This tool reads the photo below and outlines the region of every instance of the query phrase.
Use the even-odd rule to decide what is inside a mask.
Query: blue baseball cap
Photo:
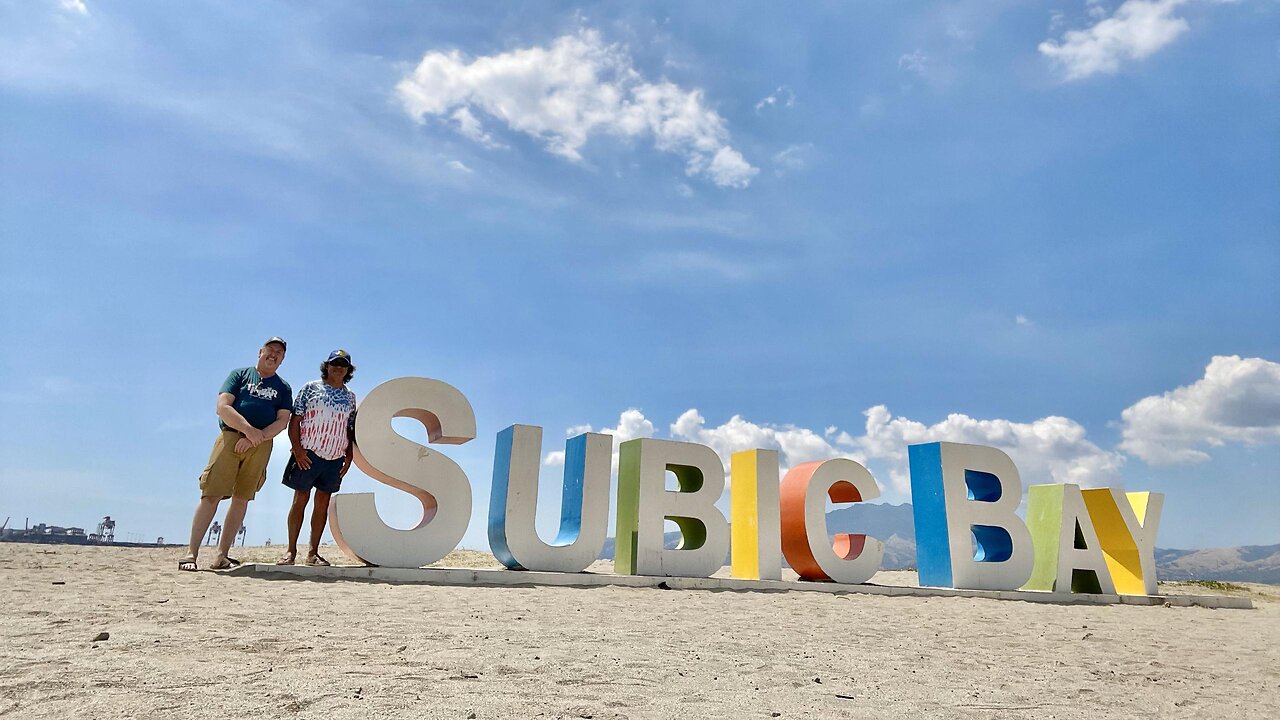
[[[332,351],[325,362],[331,364],[338,360],[342,361],[342,364],[351,365],[352,363],[351,356],[347,351],[340,349]]]

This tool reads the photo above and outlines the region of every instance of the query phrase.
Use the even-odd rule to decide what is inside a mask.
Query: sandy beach
[[[0,543],[4,605],[0,623],[0,716],[29,718],[112,717],[488,718],[935,717],[1033,718],[1182,717],[1274,718],[1280,716],[1280,587],[1247,585],[1254,610],[1112,606],[1065,606],[968,598],[913,598],[792,592],[760,593],[618,588],[443,587],[365,582],[280,580],[175,571],[179,550],[88,547]],[[497,566],[487,554],[461,551],[439,563],[450,566]],[[243,561],[273,561],[280,548],[237,548]],[[1207,594],[1206,587],[1170,584],[1161,592]],[[885,574],[876,581],[905,585],[908,574]]]

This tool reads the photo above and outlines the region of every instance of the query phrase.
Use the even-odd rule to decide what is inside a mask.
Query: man
[[[315,488],[315,501],[311,520],[308,552],[305,565],[329,566],[329,562],[318,554],[319,544],[325,528],[331,495],[339,490],[342,479],[349,469],[353,457],[356,395],[345,386],[353,377],[355,368],[348,353],[340,349],[332,352],[320,367],[321,379],[309,382],[298,392],[289,426],[292,455],[282,483],[294,490],[294,499],[288,515],[288,550],[277,564],[291,565],[296,562],[298,539],[311,490]]]
[[[179,570],[195,571],[201,542],[222,500],[231,497],[231,502],[224,519],[216,556],[209,568],[216,570],[229,568],[238,563],[227,556],[241,525],[248,505],[263,484],[272,446],[272,438],[287,428],[292,404],[292,392],[289,384],[276,374],[288,347],[281,337],[272,337],[260,348],[256,366],[233,370],[222,385],[216,402],[221,432],[215,443],[207,466],[200,477],[201,498],[194,514],[188,554],[179,560]]]

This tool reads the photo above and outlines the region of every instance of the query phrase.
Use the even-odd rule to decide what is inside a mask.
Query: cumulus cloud
[[[686,89],[668,81],[649,82],[635,69],[625,47],[604,43],[598,31],[586,30],[556,39],[547,46],[521,49],[467,60],[459,51],[426,53],[414,71],[398,83],[395,89],[408,114],[422,122],[428,115],[448,119],[461,135],[487,146],[498,145],[482,125],[479,114],[542,142],[548,152],[573,162],[581,161],[583,147],[593,135],[607,135],[628,139],[651,138],[656,149],[684,157],[687,175],[704,177],[720,187],[746,188],[758,171],[731,145],[725,119],[706,103],[702,89]]]
[[[485,147],[493,149],[500,149],[508,147],[497,141],[488,133],[484,131],[480,122],[467,107],[460,107],[449,116],[454,121],[456,129],[461,135]]]
[[[832,425],[820,431],[793,425],[776,425],[753,422],[736,415],[720,425],[710,427],[697,409],[688,409],[669,426],[669,438],[707,445],[716,451],[727,466],[733,452],[757,448],[778,450],[782,472],[799,463],[844,456],[888,471],[887,477],[879,477],[881,484],[905,499],[910,492],[907,444],[946,441],[986,445],[1004,449],[1017,464],[1024,483],[1066,482],[1089,486],[1105,485],[1116,480],[1125,458],[1118,453],[1106,451],[1086,439],[1084,427],[1064,417],[1047,417],[1026,424],[1002,419],[982,420],[956,413],[933,425],[893,416],[883,404],[866,410],[865,434],[855,436]],[[620,418],[619,427],[626,430],[626,439],[654,436],[654,425],[637,410],[629,410]],[[563,451],[547,454],[545,464],[563,464]],[[582,427],[569,429],[570,435],[583,431]]]
[[[1052,482],[1096,486],[1106,485],[1117,479],[1125,458],[1120,454],[1104,450],[1088,440],[1083,425],[1064,417],[1050,416],[1027,423],[1000,419],[976,419],[964,414],[954,413],[941,422],[930,425],[903,417],[895,418],[883,404],[866,410],[865,434],[853,439],[868,457],[887,461],[890,471],[890,486],[902,493],[909,492],[909,475],[907,467],[907,444],[943,441],[984,445],[998,448],[1009,454],[1017,466],[1025,484]]]
[[[614,439],[612,469],[616,473],[618,466],[618,446],[623,442],[638,438],[654,437],[655,427],[639,409],[631,408],[621,413],[617,425],[611,428],[607,427],[595,430],[588,424],[570,427],[566,431],[566,438],[570,438],[586,432],[595,432],[611,435]],[[565,452],[561,450],[548,453],[544,456],[543,464],[549,466],[563,466]]]
[[[467,174],[473,173],[473,170],[459,160],[451,160],[446,164],[453,170]]]
[[[834,427],[821,434],[810,429],[789,425],[779,426],[756,424],[736,415],[719,426],[708,428],[705,420],[696,409],[688,409],[670,427],[670,434],[673,439],[707,445],[717,451],[728,468],[729,459],[733,452],[750,449],[771,449],[779,451],[783,471],[798,463],[844,456],[862,460],[862,455],[848,448],[839,448],[833,443],[840,439]]]
[[[730,457],[734,452],[751,449],[770,449],[779,451],[780,470],[783,474],[792,466],[802,462],[839,457],[849,457],[862,461],[862,455],[850,446],[852,441],[833,427],[822,434],[792,425],[777,426],[756,424],[735,415],[727,422],[715,427],[707,427],[705,420],[696,409],[689,409],[668,427],[670,439],[707,445],[716,451],[723,463],[727,481]],[[629,409],[621,414],[617,427],[594,430],[614,437],[612,468],[617,473],[620,443],[631,439],[655,436],[655,425],[637,409]],[[547,466],[563,466],[564,451],[553,451],[544,456],[543,464]],[[565,436],[570,437],[593,430],[589,424],[568,428]],[[846,447],[836,447],[842,440]]]
[[[1049,40],[1040,43],[1037,50],[1060,66],[1064,70],[1066,80],[1082,79],[1097,74],[1115,73],[1124,61],[1144,59],[1174,41],[1190,28],[1185,19],[1175,16],[1175,10],[1190,0],[1127,0],[1109,16],[1104,16],[1088,29],[1066,31],[1061,41]],[[1096,17],[1105,13],[1098,4],[1090,4],[1090,15]]]
[[[1198,462],[1210,458],[1200,447],[1217,447],[1230,443],[1257,444],[1280,441],[1280,364],[1259,358],[1217,356],[1208,364],[1202,379],[1158,396],[1146,397],[1122,412],[1123,442],[1110,451],[1089,440],[1084,426],[1066,417],[1048,416],[1030,422],[975,418],[956,412],[933,424],[893,415],[884,404],[866,409],[862,434],[853,434],[831,426],[818,430],[787,424],[757,423],[738,415],[712,427],[695,407],[686,411],[668,426],[668,438],[710,446],[722,458],[727,473],[732,453],[755,448],[778,450],[782,473],[799,463],[846,456],[872,468],[883,488],[901,498],[910,498],[908,445],[942,441],[992,446],[1007,452],[1017,465],[1024,484],[1071,483],[1087,487],[1118,485],[1128,454],[1152,464]],[[634,407],[622,413],[616,427],[596,430],[615,437],[613,467],[616,473],[618,445],[628,439],[657,436],[655,423]],[[563,451],[545,454],[545,465],[563,465]],[[567,429],[568,437],[593,429],[586,424]]]
[[[1260,358],[1242,358],[1238,356],[1215,356],[1207,366],[1202,378],[1190,385],[1179,387],[1161,395],[1145,397],[1122,412],[1123,450],[1153,464],[1193,463],[1210,459],[1202,447],[1220,447],[1227,443],[1257,444],[1280,441],[1280,364]]]

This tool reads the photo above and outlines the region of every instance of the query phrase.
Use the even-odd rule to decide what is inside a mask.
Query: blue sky
[[[1280,5],[1272,0],[1172,0],[822,4],[708,3],[508,4],[25,2],[0,0],[0,369],[4,374],[0,516],[88,528],[108,513],[137,538],[184,538],[215,429],[215,390],[231,368],[252,364],[261,341],[278,333],[291,342],[281,375],[298,389],[332,348],[348,348],[360,369],[352,387],[361,397],[380,382],[407,374],[442,379],[465,392],[477,413],[478,439],[447,451],[471,476],[476,506],[463,546],[483,547],[495,433],[514,422],[544,426],[545,530],[554,527],[563,436],[579,428],[707,442],[722,453],[753,446],[781,448],[785,465],[841,454],[866,463],[894,503],[907,500],[905,444],[944,439],[1001,446],[1017,461],[1025,484],[1064,481],[1166,492],[1162,547],[1280,543]],[[281,541],[289,492],[278,484],[281,442],[269,480],[248,514],[249,542]],[[377,490],[383,516],[403,527],[417,519],[396,491]],[[343,489],[366,491],[378,485],[353,471]]]

